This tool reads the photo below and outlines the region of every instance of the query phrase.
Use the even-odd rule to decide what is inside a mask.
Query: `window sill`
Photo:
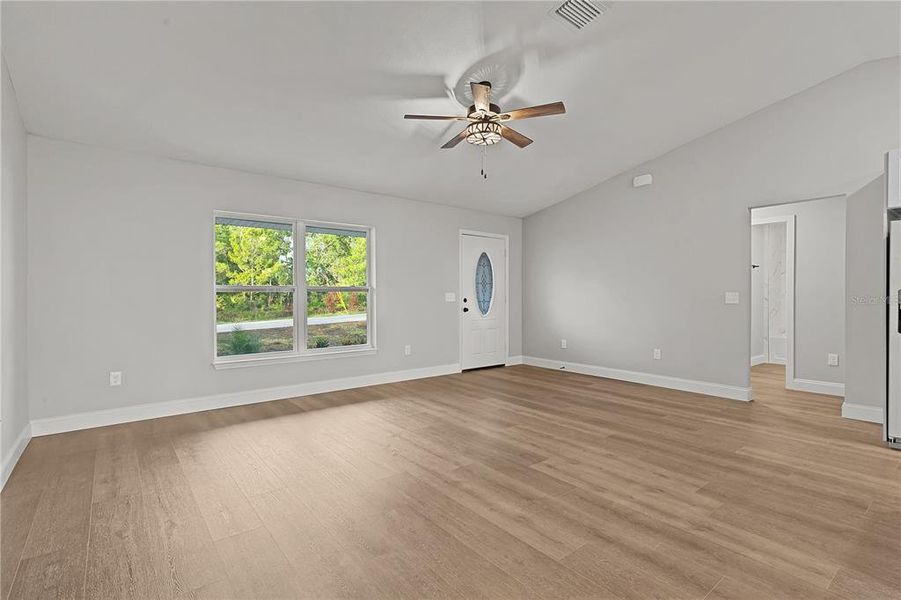
[[[377,354],[377,347],[366,347],[340,350],[324,351],[317,351],[306,353],[287,353],[274,356],[246,356],[235,358],[214,360],[212,366],[217,370],[290,363],[311,361],[336,358],[371,355]]]

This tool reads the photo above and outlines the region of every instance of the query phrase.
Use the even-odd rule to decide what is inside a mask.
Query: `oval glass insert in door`
[[[475,273],[475,291],[477,303],[479,311],[483,316],[487,315],[490,309],[493,296],[494,287],[493,276],[493,268],[490,259],[486,253],[482,252],[477,262]]]

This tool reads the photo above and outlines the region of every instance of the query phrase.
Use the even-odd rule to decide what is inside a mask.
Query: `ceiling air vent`
[[[608,3],[591,0],[568,0],[552,11],[554,15],[559,19],[580,30],[589,24],[595,19],[607,11],[609,7]]]

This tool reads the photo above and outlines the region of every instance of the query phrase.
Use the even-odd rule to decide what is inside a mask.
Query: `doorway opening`
[[[844,396],[845,296],[846,196],[839,195],[772,206],[751,209],[750,323],[749,365],[753,376],[765,376],[768,390],[773,390],[779,380],[784,381],[784,389],[840,396]]]
[[[768,217],[755,217],[752,210],[751,256],[752,260],[751,301],[751,367],[763,364],[781,365],[785,367],[786,388],[793,377],[794,313],[795,215],[784,215]]]

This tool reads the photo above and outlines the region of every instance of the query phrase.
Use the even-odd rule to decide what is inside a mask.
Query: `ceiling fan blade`
[[[447,149],[455,147],[458,144],[464,139],[465,139],[467,135],[467,131],[465,128],[464,130],[444,144],[441,148],[443,149]]]
[[[433,115],[429,115],[405,114],[404,119],[431,120],[460,120],[465,121],[469,119],[464,116],[449,116]]]
[[[501,120],[515,120],[560,114],[563,114],[566,112],[563,102],[556,102],[552,103],[514,110],[500,115]]]
[[[471,82],[470,85],[472,93],[473,101],[476,110],[486,111],[490,111],[490,94],[491,86],[483,83],[479,83]]]
[[[521,148],[524,148],[533,142],[533,140],[506,126],[500,124],[500,132],[501,136]]]

